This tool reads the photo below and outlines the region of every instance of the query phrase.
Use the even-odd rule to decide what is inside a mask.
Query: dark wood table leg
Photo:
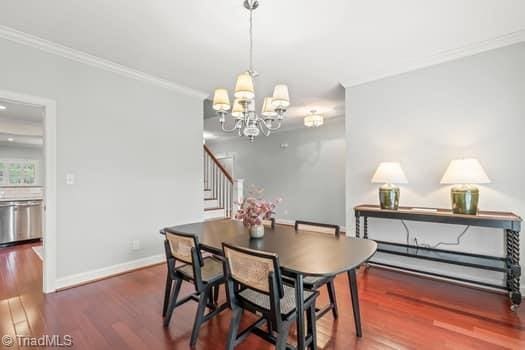
[[[305,339],[304,316],[304,276],[301,274],[297,274],[295,280],[296,303],[297,317],[297,350],[305,350]]]
[[[362,337],[362,332],[360,314],[359,302],[357,285],[357,281],[355,269],[348,271],[348,277],[352,303],[353,311],[355,326],[356,334],[358,337]]]

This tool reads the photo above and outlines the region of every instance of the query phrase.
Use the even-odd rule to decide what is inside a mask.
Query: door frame
[[[56,101],[50,99],[4,90],[0,90],[0,98],[15,102],[28,104],[38,106],[44,108],[44,154],[45,160],[44,219],[45,225],[43,239],[43,293],[49,293],[55,292],[56,288],[56,220],[57,215],[56,206],[56,123]]]

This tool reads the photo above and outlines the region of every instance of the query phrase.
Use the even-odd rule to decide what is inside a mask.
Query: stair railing
[[[219,208],[223,208],[225,213],[225,217],[231,217],[233,208],[233,178],[206,145],[204,145],[204,186],[205,190],[210,190],[213,198],[217,200],[218,206]]]

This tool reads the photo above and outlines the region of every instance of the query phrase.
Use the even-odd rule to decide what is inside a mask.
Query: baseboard
[[[276,224],[279,224],[293,226],[295,225],[295,220],[283,219],[276,218]],[[340,226],[340,232],[346,233],[346,227],[342,226]]]
[[[93,282],[110,277],[161,263],[165,261],[165,256],[161,254],[121,263],[106,267],[88,271],[72,275],[59,278],[56,281],[56,287],[57,291]]]

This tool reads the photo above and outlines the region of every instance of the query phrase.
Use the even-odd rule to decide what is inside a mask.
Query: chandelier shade
[[[272,97],[265,97],[264,99],[262,111],[262,115],[267,118],[273,118],[277,116],[277,113],[273,107],[272,102]]]
[[[231,113],[232,117],[239,119],[243,117],[243,115],[244,109],[239,100],[240,99],[235,99],[233,105],[233,107]]]
[[[222,89],[216,89],[214,94],[213,103],[213,109],[217,111],[226,111],[230,109],[230,103],[228,93],[229,92],[225,89],[220,88]]]
[[[255,97],[253,81],[251,75],[247,72],[246,72],[239,75],[236,83],[234,96],[238,99],[243,100],[249,100]]]
[[[280,84],[275,86],[272,99],[272,106],[277,109],[278,108],[287,108],[290,104],[289,94],[287,85],[282,84]]]

